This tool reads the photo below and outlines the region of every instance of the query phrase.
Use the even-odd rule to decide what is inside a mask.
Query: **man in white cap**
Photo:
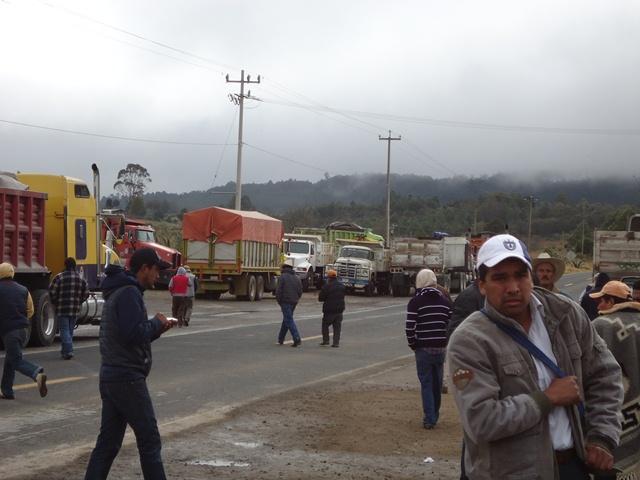
[[[620,366],[623,374],[625,393],[622,415],[623,419],[620,444],[614,452],[615,465],[622,473],[622,478],[638,478],[640,474],[640,320],[640,302],[634,300],[631,295],[631,290],[628,285],[620,281],[608,281],[599,292],[588,294],[591,298],[598,302],[598,308],[599,316],[593,320],[594,327],[598,333],[606,342]]]
[[[605,472],[613,467],[612,451],[618,445],[620,434],[620,411],[623,395],[620,368],[603,340],[598,336],[584,311],[573,302],[540,288],[533,288],[530,259],[525,245],[512,235],[497,235],[488,240],[478,252],[479,288],[486,299],[484,309],[472,314],[455,330],[449,341],[447,358],[454,395],[464,430],[465,453],[464,464],[469,479],[534,478],[568,480],[589,479],[587,468]]]
[[[1,392],[0,398],[10,400],[15,398],[13,387],[16,371],[31,378],[37,383],[39,393],[42,398],[47,395],[46,375],[43,368],[24,359],[22,353],[22,347],[26,341],[26,330],[29,326],[29,319],[34,315],[34,308],[31,296],[27,289],[13,280],[15,274],[14,267],[9,263],[5,262],[0,264],[0,335],[6,352],[0,388]]]
[[[564,274],[565,270],[565,263],[561,259],[553,257],[547,252],[542,252],[537,258],[533,259],[533,271],[540,287],[555,293],[562,293],[557,289],[556,284]]]

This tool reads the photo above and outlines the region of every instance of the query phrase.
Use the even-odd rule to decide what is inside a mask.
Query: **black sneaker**
[[[338,344],[334,344],[330,346],[334,348],[339,348],[339,345]]]
[[[15,395],[13,394],[6,394],[2,393],[1,395],[0,393],[0,399],[11,400],[15,400]]]
[[[318,345],[322,346],[329,346],[329,343],[327,342],[323,342]]]
[[[301,345],[301,340],[297,340],[299,341],[294,341],[292,345],[290,346],[293,347],[297,347]]]
[[[62,359],[67,360],[69,360],[73,358],[74,356],[73,352],[68,354],[64,354],[62,355]]]
[[[47,395],[48,391],[46,384],[47,377],[45,373],[41,372],[37,374],[36,378],[36,382],[38,387],[39,393],[41,397],[45,397]]]

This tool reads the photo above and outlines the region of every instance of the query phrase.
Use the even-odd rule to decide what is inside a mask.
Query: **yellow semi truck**
[[[98,289],[105,263],[118,263],[119,259],[114,251],[100,242],[100,217],[96,198],[99,198],[99,174],[97,166],[93,165],[94,179],[94,194],[83,180],[62,175],[18,172],[13,178],[19,182],[7,189],[0,189],[0,208],[1,212],[0,235],[2,246],[2,261],[12,262],[16,269],[16,280],[23,284],[31,291],[36,311],[32,319],[29,338],[29,343],[33,345],[51,345],[57,332],[54,310],[49,300],[48,285],[51,279],[63,270],[65,257],[75,257],[81,275],[87,280],[91,291],[90,297],[83,305],[77,324],[98,323],[102,312],[103,299]]]

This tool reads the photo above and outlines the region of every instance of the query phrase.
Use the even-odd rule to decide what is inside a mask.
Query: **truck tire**
[[[307,274],[306,278],[302,280],[302,286],[303,292],[308,292],[310,287],[312,283],[312,280],[313,272],[310,270]]]
[[[256,293],[255,300],[258,301],[262,300],[264,293],[264,276],[260,275],[256,277]]]
[[[245,298],[247,300],[251,302],[255,301],[256,299],[257,285],[256,277],[253,275],[249,275],[247,281],[247,294]]]
[[[48,346],[53,343],[57,330],[57,326],[53,308],[50,302],[49,295],[47,290],[42,289],[33,291],[32,299],[34,306],[34,314],[31,320],[31,333],[29,337],[29,344],[33,346]]]

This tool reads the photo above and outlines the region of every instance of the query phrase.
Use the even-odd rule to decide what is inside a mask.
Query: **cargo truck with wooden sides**
[[[283,225],[281,221],[258,212],[233,210],[220,207],[209,207],[185,213],[183,217],[182,233],[183,239],[183,260],[199,279],[199,293],[208,298],[218,299],[222,293],[228,292],[234,295],[240,300],[256,301],[261,299],[264,293],[274,291],[277,285],[277,279],[283,259],[281,247],[283,236]]]
[[[628,219],[627,230],[615,231],[604,231],[600,230],[594,232],[593,269],[594,273],[607,273],[612,280],[619,280],[623,281],[631,286],[636,280],[640,279],[640,214],[635,214]]]

